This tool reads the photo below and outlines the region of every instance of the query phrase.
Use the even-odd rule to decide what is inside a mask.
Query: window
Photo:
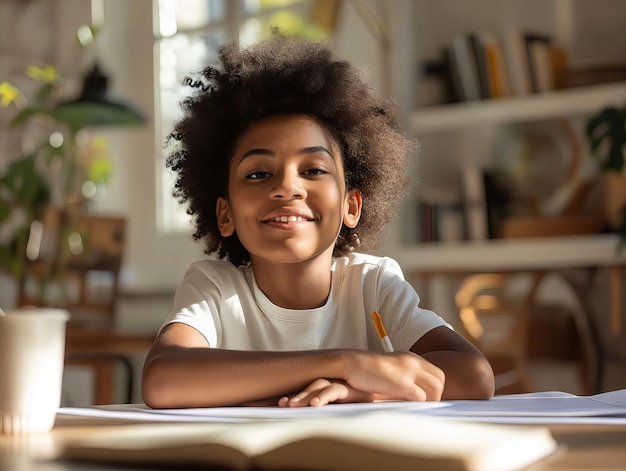
[[[199,70],[209,61],[213,59],[218,46],[235,41],[243,45],[252,44],[270,35],[273,28],[277,28],[285,34],[301,35],[317,39],[326,39],[327,31],[309,19],[313,10],[328,18],[329,9],[335,11],[338,2],[325,0],[159,0],[155,4],[155,87],[159,94],[156,100],[156,112],[158,127],[156,134],[161,143],[180,116],[179,102],[189,92],[181,83],[189,73]],[[166,231],[190,231],[190,220],[184,209],[171,195],[175,176],[159,161],[162,168],[160,186],[160,213],[158,218],[161,228]]]

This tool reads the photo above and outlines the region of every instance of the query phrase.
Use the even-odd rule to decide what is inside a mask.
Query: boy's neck
[[[326,302],[330,293],[331,285],[331,268],[332,258],[320,257],[313,260],[290,264],[282,264],[256,260],[252,266],[257,285],[273,304],[283,308],[298,310],[313,309],[323,306]]]

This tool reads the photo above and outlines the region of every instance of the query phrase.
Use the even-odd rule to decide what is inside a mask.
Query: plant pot
[[[611,228],[615,229],[623,225],[622,216],[622,212],[626,205],[626,175],[622,173],[612,172],[606,172],[604,175],[604,215],[606,220]]]

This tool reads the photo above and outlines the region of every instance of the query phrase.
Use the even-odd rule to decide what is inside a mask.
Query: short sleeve
[[[170,323],[179,322],[188,325],[202,334],[211,348],[218,345],[221,335],[221,324],[219,314],[219,309],[221,297],[219,286],[210,274],[212,268],[197,263],[190,266],[177,288],[174,299],[174,306],[163,323],[161,329]]]
[[[398,263],[390,258],[384,258],[379,274],[379,297],[380,313],[391,341],[398,350],[409,350],[413,344],[429,331],[437,327],[444,326],[452,328],[445,320],[431,310],[425,309],[420,306],[420,297],[411,284],[405,280],[403,273]]]

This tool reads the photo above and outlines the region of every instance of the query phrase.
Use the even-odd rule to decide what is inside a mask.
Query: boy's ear
[[[354,189],[350,190],[346,196],[346,205],[343,219],[343,223],[350,228],[355,228],[359,222],[361,213],[362,205],[362,196],[360,190]]]
[[[216,204],[216,212],[218,227],[222,236],[227,237],[231,236],[235,231],[233,220],[230,213],[229,204],[227,199],[223,197],[219,197]]]

